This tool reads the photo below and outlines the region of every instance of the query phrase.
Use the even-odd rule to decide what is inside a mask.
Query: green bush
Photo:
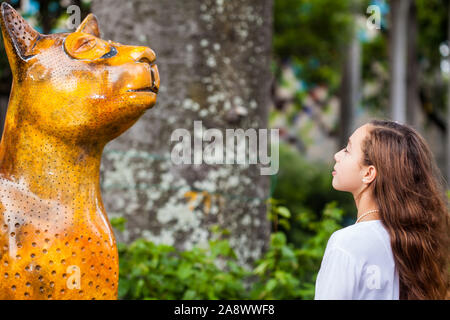
[[[297,213],[303,213],[317,216],[313,219],[320,219],[320,213],[324,212],[325,204],[336,201],[348,216],[343,218],[343,226],[354,220],[352,212],[356,210],[353,198],[351,194],[334,190],[331,183],[332,179],[332,166],[324,163],[317,162],[313,164],[308,161],[296,150],[289,145],[285,144],[280,144],[280,168],[278,174],[273,177],[272,185],[273,191],[272,197],[278,199],[283,199],[276,204],[285,206],[293,214],[289,220],[290,224],[290,228],[286,229],[284,225],[280,225],[281,229],[286,232],[288,242],[292,243],[297,247],[299,247],[312,236],[314,231],[304,227],[296,218]]]
[[[139,239],[128,246],[124,244],[119,243],[119,263],[120,267],[119,278],[119,299],[246,299],[246,295],[242,280],[248,276],[248,272],[237,264],[235,255],[226,240],[209,241],[209,249],[194,248],[186,251],[177,251],[174,247],[166,245],[157,245],[143,239]],[[225,265],[222,269],[217,265],[221,260]]]
[[[285,234],[279,231],[272,234],[269,249],[260,260],[256,261],[254,269],[249,270],[239,265],[237,258],[227,239],[223,239],[226,235],[226,230],[219,233],[213,229],[217,239],[210,240],[208,249],[195,247],[191,250],[180,251],[169,245],[157,245],[141,238],[128,245],[119,242],[119,299],[288,299],[312,299],[314,295],[314,284],[327,241],[332,232],[339,229],[343,211],[334,202],[327,205],[319,221],[316,216],[305,212],[295,217],[303,227],[314,234],[301,247],[297,248],[287,242]],[[287,208],[281,209],[276,205],[277,201],[271,201],[271,221],[289,218],[291,214]],[[123,228],[124,218],[110,219],[113,225]]]

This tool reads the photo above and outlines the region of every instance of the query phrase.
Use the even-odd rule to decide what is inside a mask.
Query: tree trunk
[[[407,122],[417,129],[419,128],[421,117],[421,113],[419,91],[419,75],[420,69],[418,64],[417,47],[418,26],[417,23],[417,9],[416,4],[413,0],[411,4],[408,18],[409,20],[408,24],[407,49],[408,47],[407,56],[407,94],[406,101],[407,117]]]
[[[341,83],[340,116],[339,148],[343,148],[347,143],[347,141],[355,127],[355,114],[360,98],[361,63],[361,45],[357,35],[356,19],[354,19],[355,25],[352,31],[351,42],[345,47],[345,60],[343,66],[343,70]]]
[[[390,25],[390,46],[389,50],[390,60],[390,70],[391,74],[390,78],[390,112],[392,120],[398,121],[402,123],[406,123],[406,81],[407,49],[407,29],[410,0],[391,0]]]
[[[211,238],[210,227],[217,225],[230,231],[230,244],[236,249],[240,261],[246,264],[259,257],[267,247],[270,235],[270,224],[266,216],[266,200],[269,188],[269,177],[260,175],[259,165],[174,165],[170,159],[172,131],[179,128],[186,128],[192,134],[193,120],[201,121],[204,128],[218,128],[224,133],[226,128],[267,128],[267,122],[271,83],[270,62],[272,22],[272,1],[221,1],[93,0],[92,12],[98,16],[103,38],[129,44],[150,46],[156,53],[161,79],[160,93],[155,107],[147,112],[137,123],[121,136],[106,146],[102,161],[102,189],[105,206],[110,216],[123,215],[128,221],[126,231],[117,237],[122,241],[131,241],[141,236],[155,242],[174,245],[180,249],[188,249],[197,244],[204,245]]]

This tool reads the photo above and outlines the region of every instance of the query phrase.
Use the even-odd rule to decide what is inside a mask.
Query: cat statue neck
[[[4,129],[0,145],[0,268],[2,279],[0,283],[0,299],[116,299],[118,291],[118,256],[115,238],[102,201],[99,180],[101,155],[105,145],[128,129],[149,109],[155,105],[160,81],[154,53],[150,48],[142,46],[129,46],[101,39],[96,17],[89,13],[75,32],[44,35],[36,31],[8,4],[1,3],[0,21],[5,48],[13,76],[13,80]]]

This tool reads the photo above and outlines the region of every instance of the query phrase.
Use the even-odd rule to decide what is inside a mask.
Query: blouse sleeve
[[[344,300],[355,299],[358,280],[357,266],[356,262],[352,255],[339,247],[332,245],[326,249],[321,265],[316,281],[315,295],[314,300]]]

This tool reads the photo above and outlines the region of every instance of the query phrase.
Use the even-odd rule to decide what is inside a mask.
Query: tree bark
[[[389,53],[390,57],[390,69],[391,73],[390,90],[390,109],[391,119],[402,123],[406,123],[406,75],[407,53],[407,29],[410,0],[391,0],[391,6],[390,19],[391,27],[389,39],[390,43]]]
[[[343,66],[343,70],[341,84],[340,115],[339,148],[343,148],[346,144],[348,139],[355,128],[355,114],[360,98],[361,63],[361,46],[357,34],[356,19],[354,19],[355,23],[352,32],[351,41],[346,47],[345,60]]]
[[[417,129],[419,128],[421,117],[421,110],[419,93],[420,89],[419,84],[419,75],[420,69],[418,64],[417,47],[418,26],[417,23],[417,8],[414,0],[411,4],[408,18],[409,22],[408,21],[407,52],[407,94],[406,101],[407,117],[407,122]]]
[[[92,12],[97,15],[104,38],[127,44],[150,46],[156,53],[161,77],[161,85],[156,106],[150,110],[129,130],[106,146],[102,161],[102,189],[105,206],[110,216],[123,215],[128,221],[126,231],[117,237],[122,241],[131,241],[140,237],[159,243],[174,245],[180,249],[188,249],[197,244],[204,246],[211,237],[210,226],[217,225],[230,231],[230,242],[242,263],[249,263],[260,257],[267,247],[270,235],[270,224],[266,217],[266,201],[269,189],[269,176],[261,176],[257,165],[190,165],[176,166],[170,161],[171,135],[175,129],[184,128],[192,132],[194,119],[202,122],[204,128],[218,128],[225,134],[225,128],[267,128],[268,107],[270,103],[270,60],[272,29],[272,1],[223,1],[93,0]]]

